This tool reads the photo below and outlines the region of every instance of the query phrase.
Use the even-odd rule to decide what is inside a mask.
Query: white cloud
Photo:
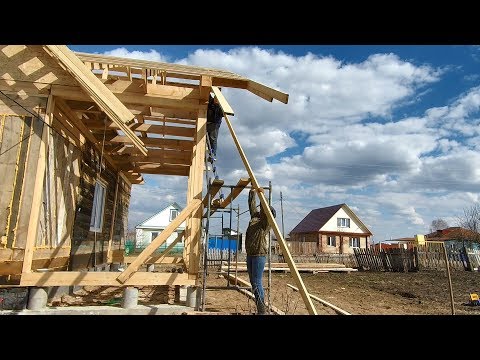
[[[104,55],[119,57],[136,59],[152,61],[163,62],[167,62],[168,58],[157,51],[151,48],[148,52],[138,51],[130,51],[123,47],[112,50],[103,52]]]

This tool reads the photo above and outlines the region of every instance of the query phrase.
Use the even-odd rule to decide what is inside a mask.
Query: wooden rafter
[[[134,116],[123,104],[119,99],[114,96],[111,91],[106,88],[103,84],[83,63],[67,46],[61,45],[46,45],[47,52],[55,59],[57,59],[77,81],[81,87],[107,115],[110,119],[120,126],[125,134],[136,147],[147,155],[147,151],[141,140],[130,130],[126,124],[132,120]]]

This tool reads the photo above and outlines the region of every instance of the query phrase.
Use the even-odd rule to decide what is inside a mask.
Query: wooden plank
[[[180,225],[189,215],[201,205],[201,201],[195,199],[189,203],[187,207],[178,214],[176,218],[153,240],[121,274],[117,278],[119,282],[124,283],[129,279],[132,274],[138,270],[138,269],[158,247],[162,245],[168,238]]]
[[[275,99],[287,105],[289,95],[287,94],[266,86],[260,83],[250,80],[247,87],[247,90],[267,100],[271,101]],[[267,99],[271,98],[272,100]]]
[[[113,93],[111,94],[129,110],[130,106],[126,104],[148,106],[172,109],[188,110],[190,111],[200,109],[199,100],[193,100],[171,99],[165,98],[159,95],[147,94],[141,94],[134,92],[129,92],[125,91],[120,93]],[[65,86],[59,85],[52,85],[52,94],[67,100],[89,101],[90,97],[83,92],[80,87]],[[120,126],[124,131],[124,128],[128,128],[125,123],[120,123],[111,118],[111,120]],[[133,120],[134,115],[131,111]]]
[[[134,116],[123,104],[83,63],[67,46],[61,45],[46,45],[46,48],[50,51],[50,55],[59,61],[78,82],[80,86],[99,107],[107,114],[109,118],[120,126],[125,134],[138,149],[145,154],[148,154],[141,140],[130,130],[126,124],[132,120]]]
[[[178,264],[183,263],[183,259],[182,256],[167,256],[163,257],[161,253],[160,255],[154,255],[149,257],[145,262],[145,264]],[[128,264],[132,263],[136,258],[138,256],[132,255],[128,255],[130,256],[125,256],[124,255],[120,262],[120,260],[114,262],[118,262]],[[115,258],[115,253],[114,256]]]
[[[224,113],[230,115],[234,116],[234,112],[233,110],[225,98],[223,94],[218,87],[214,86],[211,87],[211,88],[215,95]]]
[[[238,182],[235,188],[233,188],[227,197],[222,201],[218,207],[215,207],[211,208],[210,215],[211,215],[217,210],[215,209],[221,208],[223,209],[227,207],[243,190],[250,182],[250,178],[241,178]]]
[[[298,287],[303,300],[309,313],[315,315],[317,314],[316,310],[309,296],[305,286],[291,255],[286,243],[278,226],[271,212],[270,207],[263,192],[258,192],[261,205],[275,234],[278,243],[281,249],[284,258],[288,264],[295,281]],[[234,131],[231,123],[227,115],[225,113],[224,117],[238,151],[244,164],[250,178],[253,187],[258,190],[261,187],[256,179],[244,152]]]
[[[152,285],[156,286],[161,285],[194,285],[196,280],[189,279],[188,274],[172,273],[140,272],[134,273],[124,284],[120,284],[116,278],[118,273],[114,272],[64,272],[57,271],[53,272],[46,272],[42,273],[36,272],[22,274],[20,286],[38,286],[42,287],[57,286],[147,286]]]
[[[196,131],[196,143],[193,149],[192,156],[192,164],[190,167],[187,192],[187,204],[191,201],[199,201],[200,205],[187,220],[185,234],[185,245],[183,255],[187,270],[189,274],[197,276],[200,264],[200,243],[203,208],[202,200],[203,182],[203,174],[205,163],[206,137],[206,123],[207,109],[205,104],[203,108],[198,111],[197,127]]]
[[[171,175],[182,176],[188,176],[189,169],[188,166],[183,166],[179,165],[177,166],[173,165],[169,165],[169,167],[161,166],[139,166],[135,167],[131,166],[121,166],[122,171],[130,172],[129,171],[138,173],[151,174]]]
[[[169,154],[167,158],[160,156],[137,156],[133,155],[133,156],[112,155],[112,159],[116,161],[117,164],[127,163],[127,164],[135,162],[138,166],[139,165],[150,163],[154,163],[156,165],[179,165],[190,166],[190,159],[187,159],[183,156],[174,156]]]
[[[193,138],[195,134],[195,128],[191,127],[170,126],[160,125],[156,125],[141,123],[135,123],[129,126],[131,130],[153,134],[158,134],[168,136],[186,137]],[[84,123],[87,128],[91,129],[104,130],[105,125],[97,121],[91,120],[85,120]],[[118,125],[108,120],[107,125],[107,129],[121,129]]]
[[[107,249],[107,263],[112,263],[113,259],[112,253],[112,249],[114,230],[116,212],[118,193],[119,184],[120,180],[120,174],[117,174],[117,178],[115,188],[113,207],[112,214],[111,226],[110,228],[109,239]]]
[[[187,150],[191,151],[194,143],[193,141],[187,140],[168,139],[162,138],[145,138],[144,141],[146,146],[157,147],[168,148],[172,149]],[[129,143],[129,139],[125,136],[118,135],[107,142],[111,143]]]
[[[320,298],[311,294],[309,294],[310,297],[331,308],[338,314],[341,315],[351,315],[351,314],[344,310]],[[300,290],[296,287],[292,285],[287,283],[287,286],[291,288],[296,291]]]
[[[308,272],[312,273],[321,272],[355,272],[358,270],[357,269],[342,267],[321,268],[315,267],[299,267],[301,266],[297,267],[297,268],[299,272]],[[270,271],[275,271],[288,272],[291,270],[290,269],[287,265],[286,267],[272,266]],[[247,271],[247,267],[245,266],[238,266],[235,270],[242,271]],[[226,271],[228,267],[224,266],[222,266],[222,270]],[[269,269],[265,268],[264,271],[265,272],[269,271]]]
[[[44,118],[44,122],[39,152],[38,151],[37,169],[35,179],[30,217],[26,239],[25,248],[25,255],[22,268],[22,273],[26,273],[30,272],[33,258],[33,248],[36,239],[39,220],[39,215],[42,199],[47,157],[48,145],[47,141],[49,132],[48,127],[52,120],[55,103],[54,97],[51,94],[48,99],[46,113]]]
[[[210,185],[209,188],[209,194],[207,194],[204,198],[202,202],[203,206],[206,207],[208,203],[208,197],[210,193],[210,199],[212,200],[224,184],[224,180],[218,179],[214,179]]]

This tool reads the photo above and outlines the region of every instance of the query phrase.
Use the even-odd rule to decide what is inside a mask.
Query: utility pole
[[[284,225],[283,208],[283,199],[282,192],[280,192],[280,196],[281,210],[282,229],[282,235],[284,239],[285,237],[284,229]]]

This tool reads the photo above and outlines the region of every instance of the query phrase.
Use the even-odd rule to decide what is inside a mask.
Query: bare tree
[[[438,230],[442,230],[448,228],[448,223],[444,220],[440,218],[439,218],[432,221],[430,227],[430,232],[434,232]]]
[[[461,237],[465,240],[476,241],[474,242],[480,243],[480,233],[479,235],[480,227],[480,204],[475,204],[469,207],[463,209],[463,215],[458,218],[458,224],[462,229],[461,233]]]

